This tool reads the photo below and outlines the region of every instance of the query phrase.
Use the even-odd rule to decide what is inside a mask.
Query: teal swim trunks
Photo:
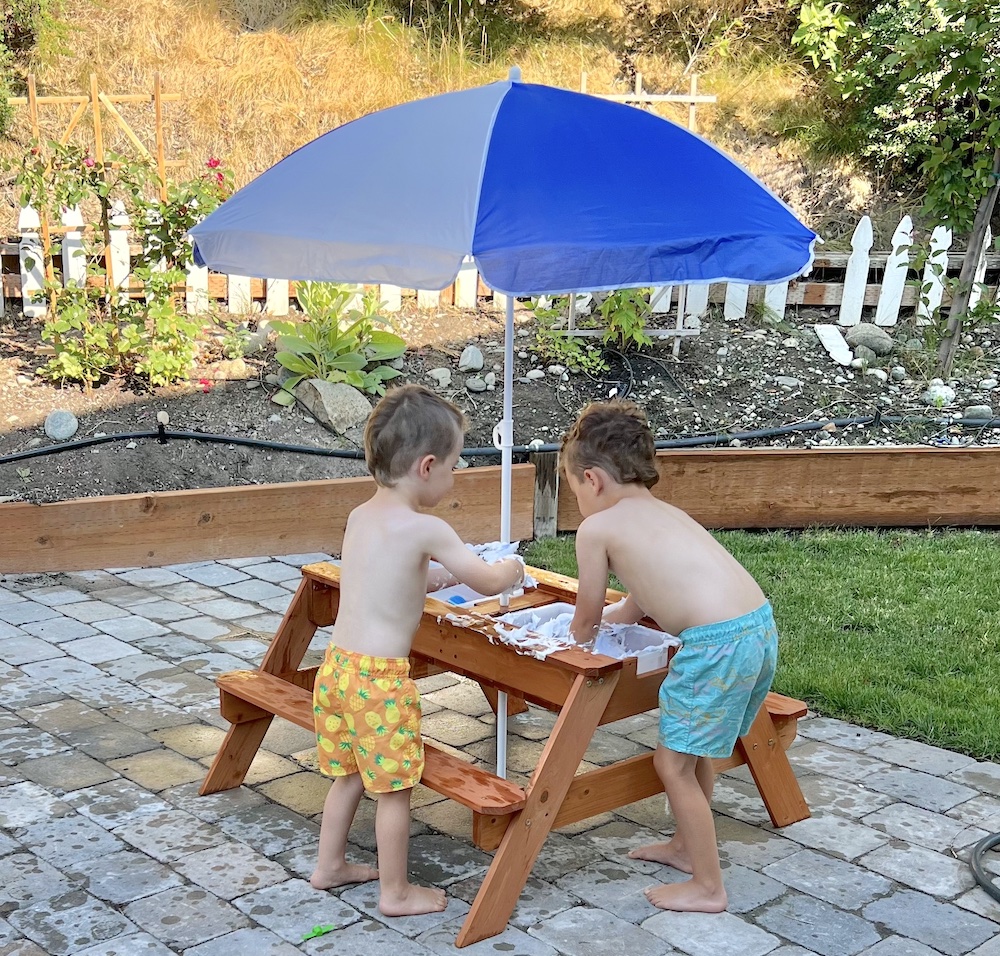
[[[778,637],[770,603],[766,603],[755,611],[734,619],[685,629],[679,636],[681,646],[672,658],[668,673],[659,690],[659,743],[672,751],[714,758],[725,758],[731,755],[739,737],[747,733],[770,687],[776,668]]]

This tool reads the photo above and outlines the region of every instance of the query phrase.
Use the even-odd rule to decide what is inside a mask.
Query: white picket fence
[[[696,334],[710,302],[722,303],[726,318],[743,318],[752,303],[761,303],[773,320],[784,317],[789,306],[800,305],[839,307],[837,326],[849,326],[860,323],[864,308],[875,306],[874,323],[884,326],[896,325],[902,308],[914,308],[917,320],[925,320],[942,303],[945,273],[956,270],[961,257],[949,254],[952,232],[941,225],[932,232],[929,256],[923,271],[924,293],[906,278],[912,259],[912,221],[905,215],[894,233],[889,253],[872,253],[873,235],[871,220],[865,215],[854,230],[851,254],[817,254],[814,266],[844,271],[843,281],[813,280],[806,275],[794,281],[757,287],[737,283],[655,288],[649,298],[654,318],[650,334],[676,338]],[[5,252],[17,254],[19,266],[18,297],[27,316],[44,316],[42,249],[39,217],[31,207],[25,207],[19,217],[20,242],[3,246]],[[247,276],[224,276],[224,306],[230,313],[243,314],[259,311],[278,316],[287,314],[294,297],[286,280],[264,279],[262,286]],[[63,217],[61,267],[63,285],[79,284],[85,280],[82,218],[77,210],[68,210]],[[128,217],[121,211],[112,217],[110,236],[111,281],[121,295],[127,295],[131,278]],[[505,297],[499,293],[480,296],[483,288],[473,261],[464,263],[446,303],[467,308],[481,306],[505,309]],[[439,308],[443,300],[440,292],[383,285],[377,290],[386,312],[400,311],[404,296],[415,296],[417,308]],[[208,310],[210,298],[209,270],[192,266],[188,271],[185,293],[187,313],[200,314]],[[977,271],[971,306],[983,296],[986,269],[1000,266],[997,255],[986,255],[993,238],[988,235]],[[589,312],[592,296],[584,290],[573,299],[569,328],[577,335],[601,333],[576,327],[575,316]],[[13,287],[16,276],[7,275],[7,288]],[[871,282],[872,273],[883,272],[880,281]],[[5,306],[0,283],[0,309]]]

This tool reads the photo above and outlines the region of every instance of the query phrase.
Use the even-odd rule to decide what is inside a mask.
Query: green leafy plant
[[[15,180],[22,201],[52,221],[64,208],[78,206],[96,211],[96,218],[85,237],[83,253],[87,265],[83,284],[64,288],[57,279],[47,281],[43,292],[52,306],[41,334],[52,345],[55,353],[39,373],[55,380],[81,382],[89,387],[111,377],[134,377],[155,387],[185,378],[193,362],[201,323],[178,310],[177,289],[184,287],[184,268],[192,256],[187,230],[220,203],[231,186],[231,175],[216,158],[209,159],[201,176],[167,188],[165,199],[151,196],[158,179],[150,162],[107,153],[100,163],[79,147],[50,141],[32,143],[16,171]],[[141,295],[119,294],[108,288],[104,252],[116,204],[121,205],[139,230],[142,250],[130,273],[143,284]],[[124,277],[113,276],[116,285]]]
[[[605,326],[603,341],[607,344],[612,344],[623,350],[631,348],[641,349],[651,345],[652,341],[645,333],[646,321],[651,312],[647,297],[648,289],[626,289],[612,292],[602,302],[599,310],[604,320]]]
[[[535,350],[544,360],[562,365],[571,371],[597,375],[607,368],[599,349],[583,338],[567,332],[568,319],[566,314],[569,300],[565,297],[556,297],[546,303],[542,300],[532,300],[532,305],[537,322],[536,327]]]
[[[315,378],[332,382],[342,382],[369,393],[381,395],[385,393],[385,384],[402,373],[386,364],[405,353],[405,341],[391,331],[375,328],[376,324],[388,324],[377,314],[381,304],[372,291],[362,297],[360,309],[347,307],[358,293],[350,286],[321,282],[300,282],[295,285],[297,298],[307,317],[301,322],[274,322],[271,327],[278,333],[276,359],[291,375],[283,384],[283,391],[273,397],[278,404],[291,405],[294,401],[293,389],[304,379]]]

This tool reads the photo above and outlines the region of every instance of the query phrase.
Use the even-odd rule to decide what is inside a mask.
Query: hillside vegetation
[[[184,96],[165,108],[168,158],[186,161],[178,176],[200,169],[208,157],[222,157],[241,185],[297,147],[337,125],[371,111],[421,96],[504,78],[511,63],[520,65],[525,79],[579,90],[584,72],[589,92],[630,91],[639,72],[647,92],[687,92],[692,72],[699,74],[699,91],[717,95],[718,103],[698,107],[698,129],[770,186],[835,248],[846,243],[860,214],[873,214],[882,246],[902,213],[919,205],[919,196],[897,191],[850,156],[816,149],[827,99],[790,41],[799,12],[784,0],[478,0],[370,0],[129,0],[11,0],[14,6],[34,5],[44,14],[34,46],[14,51],[7,82],[15,96],[29,71],[35,75],[39,95],[87,92],[92,72],[107,93],[148,92],[158,71],[167,90]],[[26,108],[13,106],[3,150],[8,156],[22,155],[32,136]],[[67,126],[72,106],[41,108],[41,136],[56,137]],[[120,110],[145,141],[153,142],[153,108],[123,105]],[[600,130],[583,130],[575,143],[532,143],[533,147],[586,152],[588,137],[600,136]],[[133,149],[123,134],[105,122],[106,147],[126,154]],[[9,234],[16,219],[16,198],[5,188],[1,228]],[[93,136],[86,117],[73,137],[85,145]],[[657,108],[664,115],[685,123],[687,108]],[[405,175],[406,147],[400,143],[400,171]],[[628,144],[622,144],[622,164],[628,164]]]

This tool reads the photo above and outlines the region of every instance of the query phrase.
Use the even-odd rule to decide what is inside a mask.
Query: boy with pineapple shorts
[[[340,581],[340,599],[330,644],[314,685],[314,710],[319,770],[333,779],[323,810],[317,865],[309,882],[318,890],[378,878],[380,911],[389,917],[442,911],[446,905],[444,890],[409,883],[407,866],[411,793],[423,771],[419,693],[409,674],[409,654],[428,592],[460,581],[483,594],[497,594],[523,582],[523,565],[512,557],[491,565],[468,549],[448,522],[428,512],[450,493],[462,447],[465,421],[460,409],[420,385],[405,385],[390,391],[371,412],[365,431],[365,456],[376,485],[374,496],[351,511],[344,533]],[[378,868],[346,861],[347,838],[364,792],[378,799],[375,820]],[[430,571],[430,559],[439,562],[443,569]]]

